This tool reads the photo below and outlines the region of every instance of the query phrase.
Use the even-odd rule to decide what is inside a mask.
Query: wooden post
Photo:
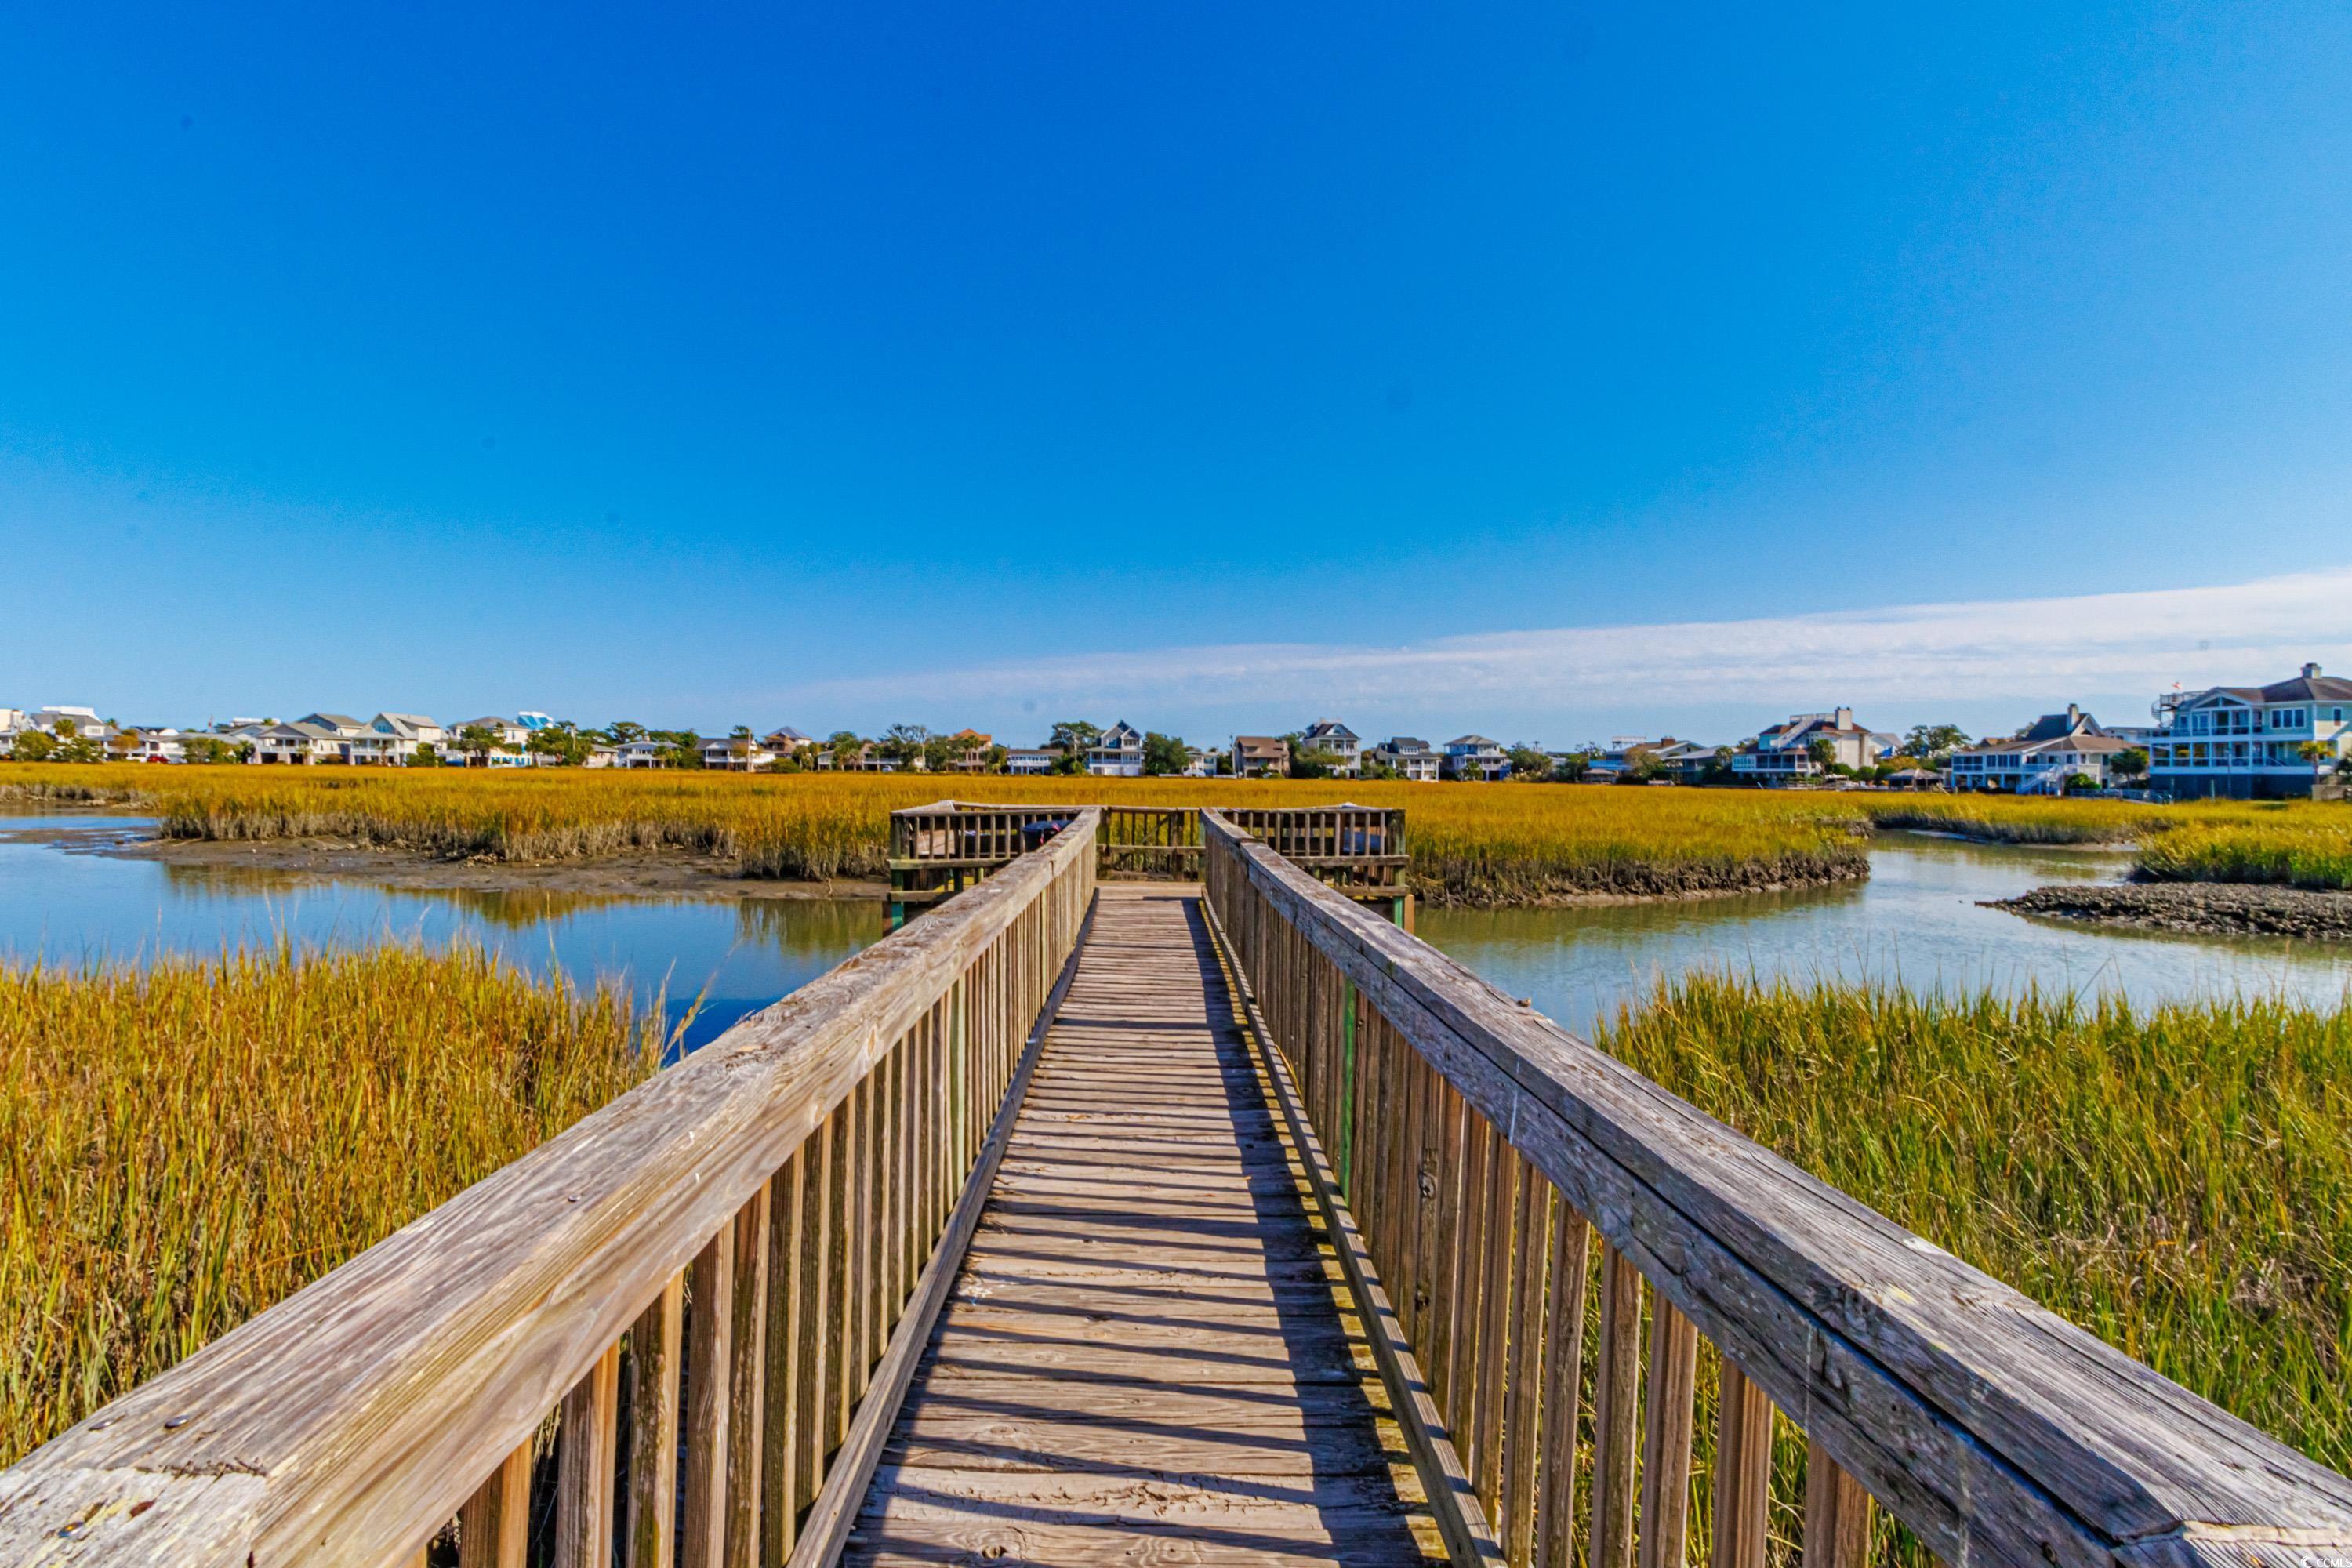
[[[687,1371],[689,1391],[686,1420],[686,1464],[683,1530],[677,1547],[680,1568],[721,1568],[726,1533],[726,1480],[735,1264],[734,1225],[731,1220],[708,1243],[690,1267],[691,1319]]]
[[[765,1421],[766,1331],[772,1185],[763,1185],[738,1215],[733,1226],[735,1260],[730,1336],[726,1490],[726,1531],[724,1555],[727,1568],[759,1568],[761,1476]]]
[[[1661,1295],[1654,1297],[1650,1330],[1645,1414],[1643,1433],[1642,1499],[1639,1547],[1639,1568],[1683,1568],[1686,1537],[1696,1384],[1697,1335],[1692,1323]]]
[[[608,1347],[563,1402],[559,1435],[558,1482],[555,1518],[554,1568],[609,1568],[614,1506],[615,1426],[619,1348],[617,1343]]]
[[[525,1568],[528,1551],[530,1497],[533,1461],[533,1443],[528,1439],[509,1454],[462,1509],[459,1517],[459,1568]]]

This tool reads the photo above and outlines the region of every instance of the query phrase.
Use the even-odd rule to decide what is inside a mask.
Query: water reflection
[[[1648,994],[1659,979],[1696,967],[1720,966],[1769,977],[1899,980],[1916,988],[1993,986],[2119,992],[2138,1001],[2278,991],[2333,1005],[2352,987],[2352,944],[2297,942],[2282,938],[2222,938],[2093,927],[1982,909],[1979,903],[2061,880],[2120,879],[2129,860],[2119,853],[1979,845],[1921,835],[1886,834],[1874,846],[1870,880],[1838,888],[1679,902],[1506,910],[1423,910],[1416,924],[1422,936],[1507,990],[1576,1030]]]
[[[0,818],[0,954],[71,963],[106,960],[138,962],[161,953],[210,953],[243,945],[357,946],[385,940],[478,941],[534,973],[561,972],[584,986],[607,980],[626,985],[650,1003],[656,997],[689,1049],[839,963],[883,933],[883,910],[870,900],[688,900],[530,889],[405,889],[259,868],[180,866],[82,852],[101,839],[143,837],[146,823],[85,816]]]

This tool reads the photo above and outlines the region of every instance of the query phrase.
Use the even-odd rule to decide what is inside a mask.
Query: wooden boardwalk
[[[1241,1026],[1192,887],[1106,884],[1069,994],[1049,1036],[975,1238],[894,1429],[847,1549],[854,1563],[1402,1563],[1442,1554],[1335,1260]]]

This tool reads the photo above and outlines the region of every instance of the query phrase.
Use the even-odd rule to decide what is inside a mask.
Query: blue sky
[[[1759,8],[890,5],[853,8],[19,7],[0,26],[0,703],[87,701],[129,721],[327,709],[516,710],[697,724],[982,725],[1022,740],[1066,710],[1209,736],[1343,711],[1360,729],[1573,739],[1660,728],[1731,739],[1781,713],[1850,700],[1882,725],[1949,717],[1990,730],[2074,696],[2136,710],[2171,679],[2273,679],[2306,657],[2352,668],[2352,13],[2329,5]]]

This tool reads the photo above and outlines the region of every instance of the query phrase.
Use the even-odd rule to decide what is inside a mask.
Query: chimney
[[[1838,707],[1833,711],[1833,721],[1836,727],[1842,730],[1852,729],[1853,725],[1853,709],[1846,707]]]
[[[2078,704],[2069,702],[2066,712],[2070,729],[2078,725],[2082,716]]]
[[[2306,662],[2302,668],[2302,677],[2307,679],[2318,677],[2321,672],[2321,668],[2316,662]]]

